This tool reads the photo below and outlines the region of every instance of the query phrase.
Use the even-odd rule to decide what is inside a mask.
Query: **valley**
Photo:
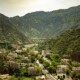
[[[57,10],[49,12],[40,11],[26,14],[27,15],[21,16],[8,17],[3,14],[0,13],[0,80],[80,80],[80,6],[77,6],[73,7],[66,9]]]

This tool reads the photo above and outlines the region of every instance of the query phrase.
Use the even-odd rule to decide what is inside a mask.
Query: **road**
[[[51,64],[51,61],[44,56],[43,59]]]
[[[50,74],[46,74],[47,77],[51,80],[58,80],[56,79]]]
[[[44,69],[44,67],[39,61],[38,59],[36,62],[42,70],[43,74],[44,74],[51,80],[57,80],[47,71],[49,70]]]
[[[29,48],[34,46],[38,46],[38,44],[28,44],[23,46],[25,46],[25,48]]]

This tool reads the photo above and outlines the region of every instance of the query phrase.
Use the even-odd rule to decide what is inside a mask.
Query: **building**
[[[9,78],[9,74],[2,74],[4,75],[0,75],[0,80],[9,80],[10,76]]]
[[[23,51],[18,49],[14,52],[19,53],[21,53]]]
[[[22,48],[22,51],[27,51],[27,48]]]
[[[61,59],[61,64],[66,65],[68,64],[69,60],[70,59]]]
[[[80,66],[78,67],[72,67],[72,71],[76,72],[80,72]]]
[[[17,53],[14,53],[10,52],[7,56],[8,60],[12,60],[17,57],[18,57]]]
[[[18,56],[17,53],[11,53],[11,52],[7,55],[15,58]]]
[[[16,62],[12,61],[7,61],[7,65],[12,68],[20,68],[20,64]]]
[[[23,61],[21,62],[29,62],[31,60],[27,57],[23,56],[21,60]]]
[[[50,54],[50,51],[48,50],[42,50],[42,55],[46,56],[46,55]]]
[[[65,73],[66,71],[67,68],[68,70],[68,65],[58,65],[57,68],[57,74],[60,73]]]
[[[28,75],[32,75],[36,74],[36,71],[34,67],[28,67]]]
[[[42,76],[38,76],[34,79],[37,80],[50,80],[43,75]]]
[[[2,54],[6,53],[6,50],[4,49],[0,49],[0,54]]]
[[[33,50],[34,54],[38,54],[39,53],[36,49],[34,52]]]
[[[17,44],[11,44],[12,49],[15,50],[20,49],[20,46]]]

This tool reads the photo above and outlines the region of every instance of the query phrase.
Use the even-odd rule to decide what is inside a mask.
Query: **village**
[[[37,44],[23,45],[22,46],[14,44],[11,44],[11,45],[6,48],[3,47],[3,45],[0,49],[0,80],[80,80],[80,63],[78,62],[76,62],[72,61],[69,57],[69,55],[64,55],[54,54],[49,50],[45,50],[39,51],[37,48]]]

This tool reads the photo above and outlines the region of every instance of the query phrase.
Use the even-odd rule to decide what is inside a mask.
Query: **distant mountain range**
[[[17,16],[13,17],[7,17],[2,14],[0,14],[0,37],[1,35],[0,40],[6,39],[12,41],[20,41],[20,42],[25,40],[26,38],[28,42],[30,40],[27,38],[50,38],[55,37],[59,35],[63,32],[65,32],[65,31],[74,27],[77,26],[79,27],[80,25],[80,6],[76,6],[78,7],[72,7],[68,9],[58,10],[50,12],[43,12],[43,11],[31,13],[25,15],[21,17]]]

